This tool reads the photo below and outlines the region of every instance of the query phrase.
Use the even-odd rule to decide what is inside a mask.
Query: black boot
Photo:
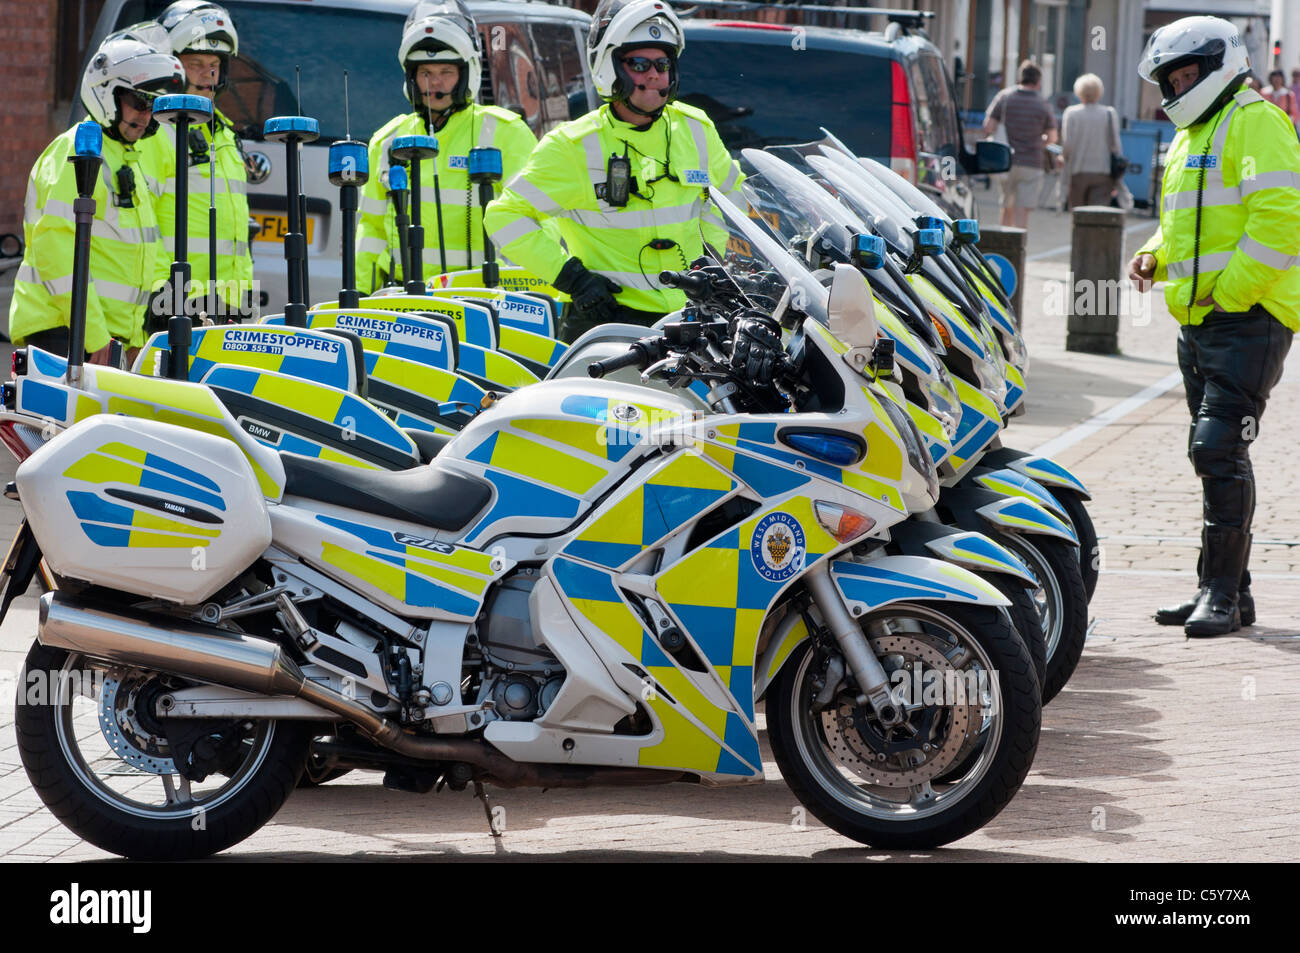
[[[1206,637],[1227,634],[1241,627],[1238,592],[1250,539],[1249,535],[1239,530],[1217,526],[1203,529],[1203,587],[1195,608],[1188,617],[1184,627],[1187,637]]]
[[[1154,617],[1157,624],[1168,626],[1177,625],[1182,627],[1196,607],[1203,591],[1198,589],[1198,593],[1188,600],[1178,604],[1166,606],[1157,609]]]
[[[1203,589],[1198,589],[1197,593],[1182,603],[1157,608],[1154,618],[1157,624],[1168,626],[1183,626],[1199,602]],[[1250,588],[1250,578],[1249,569],[1244,569],[1239,588],[1238,603],[1242,627],[1253,625],[1255,621],[1255,606]],[[1202,577],[1202,559],[1198,557],[1198,577]],[[1247,546],[1247,562],[1249,557],[1249,540]]]

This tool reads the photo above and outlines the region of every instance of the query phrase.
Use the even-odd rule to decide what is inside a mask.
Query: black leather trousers
[[[1197,475],[1202,480],[1204,536],[1202,580],[1227,574],[1237,577],[1233,564],[1240,562],[1240,586],[1248,586],[1249,534],[1255,506],[1255,488],[1248,445],[1258,436],[1261,418],[1269,395],[1280,378],[1293,333],[1259,306],[1242,313],[1212,312],[1201,326],[1183,326],[1178,343],[1178,357],[1192,421],[1189,434],[1188,454]],[[1209,550],[1223,548],[1226,561]]]

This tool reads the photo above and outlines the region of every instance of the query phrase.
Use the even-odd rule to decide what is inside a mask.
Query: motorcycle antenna
[[[408,230],[410,271],[405,273],[405,289],[408,293],[418,295],[427,293],[424,282],[423,264],[424,230],[422,222],[421,173],[421,159],[436,159],[439,149],[436,137],[428,135],[397,136],[390,148],[390,154],[399,161],[407,163],[410,187],[411,222]]]
[[[84,358],[86,311],[88,289],[90,240],[96,205],[93,194],[102,158],[102,131],[98,124],[88,120],[78,126],[74,141],[74,154],[68,158],[74,166],[78,197],[74,201],[75,231],[73,261],[73,273],[66,379],[70,386],[79,387],[81,383]]]
[[[306,245],[304,235],[305,224],[302,214],[299,153],[301,143],[315,141],[319,136],[319,124],[315,119],[303,116],[281,116],[267,119],[264,125],[264,138],[269,141],[286,143],[286,192],[288,223],[288,233],[284,238],[284,255],[287,263],[288,291],[288,302],[285,307],[285,324],[291,327],[306,327],[305,278]]]
[[[368,182],[368,153],[365,144],[351,139],[350,133],[345,139],[332,143],[329,148],[328,174],[330,183],[340,188],[340,207],[342,214],[341,242],[342,282],[338,300],[340,308],[357,308],[360,302],[360,293],[355,287],[355,247],[356,217],[359,204],[359,187]],[[348,72],[344,70],[345,117],[347,111]],[[350,122],[345,118],[345,133],[350,132]]]
[[[304,237],[304,242],[308,227],[308,219],[306,213],[305,196],[301,189],[302,179],[301,149],[297,149],[297,155],[299,188],[297,198],[299,220],[302,226]],[[303,253],[300,259],[301,279],[304,305],[311,301],[307,247],[305,243]],[[295,63],[295,73],[297,88],[297,100],[300,113],[302,109],[301,78],[301,66]],[[293,196],[288,196],[289,203],[294,201]]]
[[[217,217],[215,205],[216,151],[216,136],[214,127],[209,157],[209,190],[208,229],[209,233],[208,248],[209,269],[207,295],[207,317],[215,323],[217,274]]]

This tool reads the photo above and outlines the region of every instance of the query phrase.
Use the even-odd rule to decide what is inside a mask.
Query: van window
[[[879,91],[890,89],[889,59],[839,51],[792,49],[788,41],[777,44],[716,41],[690,36],[683,61],[679,99],[704,110],[714,122],[726,147],[734,153],[742,148],[810,141],[823,138],[819,128],[824,125],[861,156],[888,157],[890,150],[890,113],[888,99],[879,97]]]
[[[537,62],[541,75],[541,85],[544,93],[543,106],[545,117],[544,132],[559,124],[582,115],[589,111],[583,71],[583,53],[579,47],[579,36],[571,24],[538,22],[531,25],[533,47],[537,54]]]
[[[543,129],[542,98],[532,52],[532,44],[526,24],[518,22],[480,23],[488,72],[492,78],[495,104],[519,113],[535,132]]]
[[[920,151],[939,156],[958,156],[960,142],[956,125],[956,112],[941,59],[932,50],[923,50],[912,60],[910,69],[913,100],[917,115],[918,147]]]

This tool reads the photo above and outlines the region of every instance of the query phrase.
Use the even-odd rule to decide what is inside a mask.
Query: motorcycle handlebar
[[[633,345],[627,353],[607,360],[594,362],[588,365],[588,374],[593,378],[601,378],[607,374],[625,367],[636,365],[642,370],[646,365],[645,356],[642,351],[637,345]]]
[[[707,294],[710,288],[710,281],[707,275],[701,272],[678,271],[666,270],[660,273],[659,279],[662,284],[682,290],[688,297],[695,298],[701,297]]]

